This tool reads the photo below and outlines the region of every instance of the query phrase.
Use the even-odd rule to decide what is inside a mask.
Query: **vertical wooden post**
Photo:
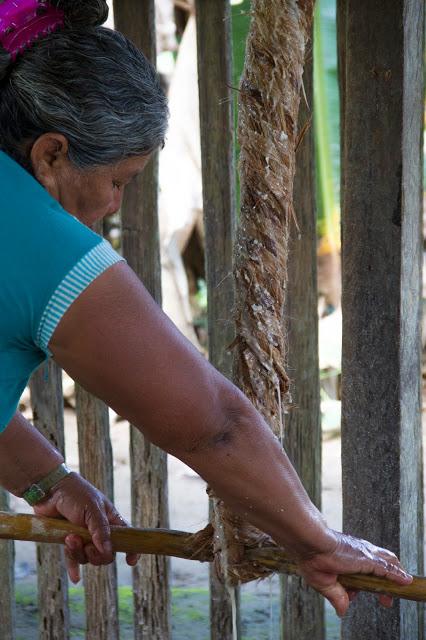
[[[141,177],[127,187],[122,208],[122,239],[123,255],[157,302],[161,305],[161,273],[158,218],[158,155],[156,152]],[[167,458],[165,453],[147,441],[139,431],[131,428],[132,520],[135,527],[168,527]],[[135,615],[135,639],[140,640],[167,640],[170,636],[169,559],[162,557],[144,556],[133,572]],[[156,60],[155,19],[155,0],[140,2],[132,0],[121,0],[114,3],[115,27],[125,34],[141,49],[155,66]]]
[[[13,541],[3,540],[0,543],[0,574],[1,578],[0,583],[1,622],[2,637],[6,640],[14,640],[15,636],[15,625],[16,621],[15,617],[14,564],[15,557]],[[9,511],[9,494],[0,487],[0,511]]]
[[[76,383],[76,412],[78,432],[79,467],[81,474],[112,501],[114,500],[113,470],[113,459],[110,435],[109,415],[108,408],[102,401],[90,394]],[[106,640],[119,640],[119,624],[116,562],[106,567],[96,567],[88,565],[84,567],[84,577],[86,612],[86,638],[90,640],[95,637],[102,638]],[[95,223],[94,230],[101,235],[103,234],[104,220]]]
[[[234,301],[233,260],[233,247],[236,225],[233,94],[231,89],[232,81],[232,47],[231,16],[229,0],[196,0],[197,38],[203,190],[208,310],[209,358],[213,365],[227,377],[232,378],[232,356],[227,350],[234,337],[234,326],[232,316]],[[232,638],[232,616],[230,596],[224,584],[220,582],[211,567],[210,576],[210,618],[211,640],[226,640]]]
[[[298,148],[296,155],[296,171],[294,185],[294,205],[299,231],[294,223],[290,229],[287,294],[285,308],[285,318],[288,334],[288,365],[291,381],[291,404],[284,431],[284,446],[313,502],[320,508],[321,504],[321,440],[318,339],[317,243],[316,224],[314,157],[314,141],[312,117],[313,101],[313,50],[311,41],[306,57],[303,78],[305,92],[309,108],[303,98],[300,105],[298,130],[302,131],[305,125],[311,123]],[[295,576],[283,576],[281,580],[283,597],[282,620],[282,640],[298,640],[306,638],[313,640],[325,640],[323,599],[313,590],[307,587],[301,579]]]
[[[422,573],[423,511],[421,445],[420,362],[421,224],[423,64],[424,5],[422,0],[403,0],[397,3],[347,0],[346,15],[344,164],[343,225],[343,309],[342,452],[344,527],[346,531],[365,537],[396,552],[409,571]],[[345,640],[415,640],[423,637],[416,603],[397,601],[391,611],[379,608],[371,596],[361,596],[342,623]]]
[[[100,400],[90,394],[80,386],[76,384],[76,407],[78,430],[78,440],[80,471],[83,476],[113,501],[113,460],[109,429],[109,418],[107,406]],[[117,571],[115,562],[105,567],[96,567],[88,565],[84,567],[84,577],[86,612],[86,638],[90,640],[94,638],[101,638],[105,640],[118,640],[119,634],[117,585]]]
[[[39,607],[39,639],[44,640],[66,640],[69,635],[68,585],[63,548],[59,546],[37,544],[37,553],[38,597]],[[31,401],[34,419],[34,424],[45,437],[64,455],[65,446],[62,386],[62,371],[51,359],[47,366],[48,380],[45,379],[45,365],[41,366],[39,370],[32,376],[30,383]]]

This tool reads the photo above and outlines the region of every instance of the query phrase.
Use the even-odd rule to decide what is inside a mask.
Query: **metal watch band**
[[[63,463],[53,470],[46,476],[29,487],[22,496],[30,506],[34,506],[46,497],[51,489],[61,480],[70,474],[71,470]]]

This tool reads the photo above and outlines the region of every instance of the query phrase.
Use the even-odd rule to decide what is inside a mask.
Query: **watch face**
[[[37,485],[33,485],[24,493],[23,498],[32,506],[36,504],[41,501],[45,496],[46,498],[46,493]]]

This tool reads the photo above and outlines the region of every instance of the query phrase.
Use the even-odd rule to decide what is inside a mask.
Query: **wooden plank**
[[[123,255],[157,302],[161,305],[161,273],[158,220],[158,154],[154,153],[142,176],[126,188],[122,209],[122,241]],[[145,439],[137,429],[131,427],[131,442],[130,449],[132,480],[132,521],[135,526],[169,527],[167,484],[167,455]],[[167,640],[171,634],[170,620],[169,560],[162,557],[144,557],[133,570],[134,605],[135,609],[135,640]],[[115,27],[128,36],[155,65],[156,59],[155,20],[155,1],[137,2],[131,0],[114,1]]]
[[[39,640],[64,640],[69,638],[69,632],[68,583],[63,548],[37,544],[37,563],[39,618]],[[62,384],[62,370],[50,359],[48,365],[44,364],[33,375],[30,382],[31,401],[33,413],[33,423],[44,436],[65,456],[65,447]]]
[[[87,392],[80,385],[76,384],[76,408],[78,431],[78,441],[80,472],[85,478],[105,494],[109,499],[113,501],[113,460],[109,429],[109,421],[108,408],[104,403]],[[116,562],[104,567],[98,567],[86,565],[83,572],[84,578],[86,610],[86,639],[91,640],[95,638],[101,638],[105,640],[118,640],[119,634],[117,585],[117,577]]]
[[[337,66],[338,74],[339,96],[340,135],[340,188],[341,204],[343,201],[345,172],[343,169],[344,165],[345,123],[345,102],[346,80],[346,26],[347,0],[336,0],[336,24],[337,46]],[[342,218],[341,223],[341,227],[343,227],[344,221]]]
[[[208,323],[209,359],[216,368],[228,377],[232,378],[232,355],[226,350],[235,337],[232,310],[234,305],[233,258],[233,247],[236,223],[234,140],[234,119],[232,83],[232,39],[230,6],[228,0],[219,0],[212,2],[197,0],[196,5],[198,66],[204,215],[207,288],[208,294]],[[232,639],[232,614],[231,597],[225,585],[217,577],[212,567],[210,573],[210,627],[212,640],[223,640]],[[238,604],[236,613],[239,627],[239,609]],[[235,601],[239,602],[238,587]]]
[[[424,7],[422,0],[404,0],[398,3],[347,0],[345,70],[345,113],[343,225],[343,293],[342,468],[343,474],[344,530],[395,550],[410,571],[417,573],[422,570],[423,502],[421,475],[420,335],[422,131]],[[347,640],[387,640],[424,638],[415,603],[397,602],[391,611],[379,608],[372,598],[362,596],[343,621],[343,637]]]
[[[308,128],[296,152],[296,171],[294,185],[294,206],[299,230],[294,223],[290,228],[288,274],[288,280],[285,307],[285,320],[288,336],[288,367],[291,372],[291,404],[284,431],[284,446],[311,499],[317,507],[321,508],[321,440],[318,335],[317,242],[314,165],[315,161],[313,126],[313,51],[312,41],[307,49],[303,80],[308,107],[305,100],[301,99],[298,128],[301,132],[307,124]],[[296,576],[282,577],[282,623],[281,630],[283,640],[298,640],[306,638],[313,640],[324,640],[325,634],[323,600],[319,594],[306,586],[302,580]]]
[[[15,640],[16,618],[15,599],[14,564],[15,559],[14,542],[11,540],[2,540],[0,543],[0,577],[1,575],[0,588],[1,618],[2,639],[7,640]],[[0,511],[9,511],[9,494],[4,489],[0,488]]]

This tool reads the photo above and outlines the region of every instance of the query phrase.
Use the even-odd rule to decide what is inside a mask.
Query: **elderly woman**
[[[84,545],[79,537],[69,536],[65,542],[70,579],[79,581],[79,563],[105,564],[113,561],[109,524],[125,524],[111,503],[82,477],[65,469],[63,457],[17,410],[19,398],[32,372],[51,357],[81,384],[141,430],[146,437],[196,470],[234,511],[247,515],[252,523],[269,534],[297,558],[307,582],[328,598],[340,615],[346,611],[350,596],[336,580],[338,574],[354,572],[373,573],[404,584],[411,581],[391,552],[329,529],[303,488],[285,453],[263,420],[240,391],[214,369],[179,332],[150,297],[140,280],[109,244],[90,229],[94,222],[119,210],[125,186],[143,171],[153,151],[164,144],[168,114],[167,103],[155,72],[141,52],[120,33],[100,27],[108,13],[103,0],[52,0],[50,4],[33,0],[5,0],[0,6],[0,35],[3,48],[0,57],[0,174],[1,198],[0,311],[0,484],[11,492],[28,500],[38,514],[63,517],[90,530],[93,543]],[[138,558],[128,555],[127,561],[133,565]],[[382,595],[382,604],[389,605],[390,599]]]

